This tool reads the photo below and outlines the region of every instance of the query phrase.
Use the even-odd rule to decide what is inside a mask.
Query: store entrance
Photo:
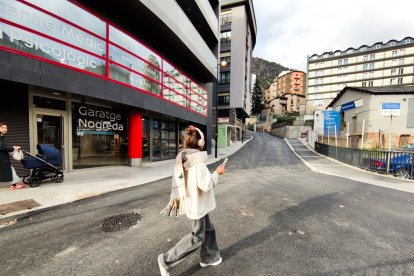
[[[63,113],[57,112],[39,112],[35,111],[33,117],[34,121],[34,144],[32,148],[36,149],[37,153],[36,144],[45,144],[52,145],[56,148],[60,150],[62,155],[62,162],[61,169],[65,170],[67,162],[67,156],[68,158],[67,150],[65,146],[65,117]]]

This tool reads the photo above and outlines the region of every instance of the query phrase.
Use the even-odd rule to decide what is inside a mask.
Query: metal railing
[[[367,170],[385,174],[389,174],[404,178],[408,178],[413,179],[414,174],[413,163],[414,152],[398,151],[363,150],[338,147],[315,142],[315,151],[321,154],[330,157],[347,164]]]

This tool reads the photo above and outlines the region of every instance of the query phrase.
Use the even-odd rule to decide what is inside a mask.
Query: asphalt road
[[[215,191],[218,207],[211,214],[211,218],[216,227],[223,263],[216,267],[200,268],[198,251],[172,270],[172,275],[414,275],[414,199],[412,194],[327,175],[312,172],[293,154],[282,139],[265,134],[255,134],[253,139],[238,152],[229,158],[227,169]],[[163,180],[48,210],[29,217],[12,226],[0,229],[0,275],[158,275],[157,255],[167,250],[192,229],[187,218],[168,218],[158,215],[169,199],[170,179]],[[105,219],[120,214],[138,213],[143,217],[137,224],[127,229],[113,232],[105,232],[100,228]]]

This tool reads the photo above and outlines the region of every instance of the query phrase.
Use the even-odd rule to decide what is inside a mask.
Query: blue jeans
[[[211,263],[216,261],[220,258],[220,254],[217,243],[215,230],[214,226],[211,222],[208,214],[202,218],[197,220],[192,220],[192,232],[183,237],[177,244],[165,253],[163,255],[164,267],[168,270],[176,266],[189,256],[193,252],[200,247],[200,254],[201,262],[206,263]]]

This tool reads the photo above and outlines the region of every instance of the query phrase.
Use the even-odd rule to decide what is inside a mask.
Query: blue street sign
[[[341,110],[339,111],[344,112],[346,111],[349,110],[356,108],[355,103],[355,101],[351,101],[353,102],[349,102],[341,105]]]

